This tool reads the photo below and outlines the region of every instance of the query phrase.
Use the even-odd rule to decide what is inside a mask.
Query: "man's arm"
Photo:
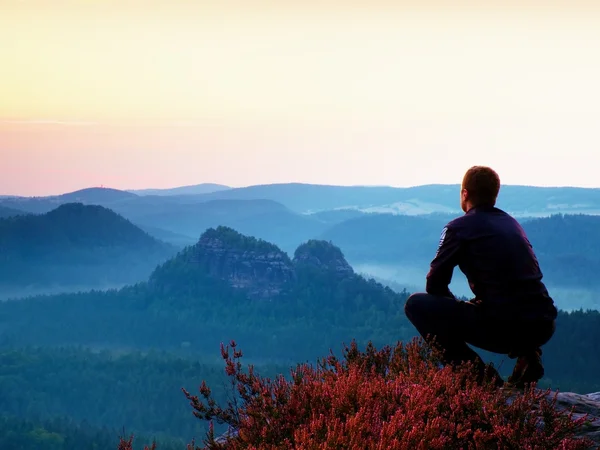
[[[427,275],[426,292],[433,295],[437,295],[454,298],[456,298],[448,288],[452,278],[454,268],[458,263],[458,259],[460,247],[460,243],[455,230],[447,225],[442,231],[438,248],[435,256],[430,265],[430,269]]]

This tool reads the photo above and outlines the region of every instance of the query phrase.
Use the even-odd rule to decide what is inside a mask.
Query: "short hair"
[[[495,206],[496,201],[500,188],[500,179],[498,174],[492,168],[485,166],[472,166],[464,175],[462,184],[462,188],[467,190],[469,194],[469,198],[473,206]]]

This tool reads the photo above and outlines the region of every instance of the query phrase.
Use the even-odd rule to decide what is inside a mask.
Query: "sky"
[[[459,183],[466,168],[480,163],[494,167],[505,184],[600,187],[600,12],[599,2],[551,1],[357,1],[153,0],[0,0],[0,195],[50,195],[98,185],[120,189],[160,188],[211,182],[233,186],[285,182],[355,185],[409,186],[432,183]]]

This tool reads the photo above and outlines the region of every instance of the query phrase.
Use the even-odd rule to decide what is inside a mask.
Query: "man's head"
[[[474,207],[483,206],[494,206],[500,189],[500,180],[498,174],[491,168],[484,166],[473,166],[465,173],[461,188],[461,209],[465,212]]]

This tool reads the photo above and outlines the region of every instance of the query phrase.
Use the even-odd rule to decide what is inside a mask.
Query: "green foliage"
[[[5,450],[100,450],[116,449],[119,440],[119,431],[105,427],[94,427],[84,421],[77,421],[61,418],[55,418],[46,420],[32,419],[23,419],[4,414],[0,416],[0,449]],[[160,442],[160,450],[180,450],[185,447],[180,440],[165,439]],[[136,438],[136,449],[140,449],[152,441],[146,437],[141,435]]]
[[[86,420],[90,425],[111,430],[113,441],[118,430],[124,429],[129,433],[151,436],[163,442],[173,437],[185,439],[202,434],[207,430],[205,425],[194,420],[181,394],[181,388],[195,389],[201,379],[209,380],[215,387],[214,394],[223,402],[226,398],[226,392],[222,385],[225,380],[222,366],[214,361],[201,362],[197,360],[178,358],[158,352],[142,353],[134,351],[94,351],[71,348],[0,348],[0,412],[22,418],[37,418],[44,421],[59,417],[68,417],[76,421]],[[286,366],[276,367],[262,366],[266,374],[287,370]],[[45,440],[57,435],[43,434]]]

